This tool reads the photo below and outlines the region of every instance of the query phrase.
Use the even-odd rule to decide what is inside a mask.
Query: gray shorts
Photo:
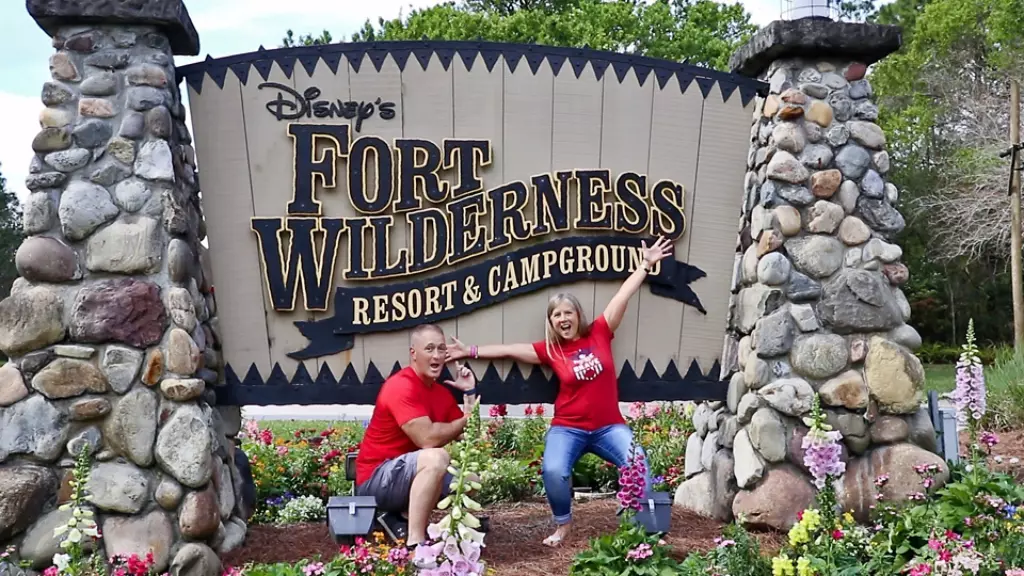
[[[371,496],[375,497],[378,510],[383,511],[400,513],[408,511],[411,487],[416,471],[419,451],[414,451],[384,462],[377,467],[369,479],[356,488],[356,496]],[[450,485],[453,478],[451,474],[446,472],[442,485],[442,498],[450,494]]]

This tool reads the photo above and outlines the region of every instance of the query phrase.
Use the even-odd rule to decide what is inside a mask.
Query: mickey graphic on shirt
[[[572,364],[572,369],[577,380],[582,381],[593,381],[603,370],[603,366],[596,354],[585,348],[577,351]]]

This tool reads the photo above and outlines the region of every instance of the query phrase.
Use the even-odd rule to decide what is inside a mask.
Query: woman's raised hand
[[[659,237],[655,244],[648,249],[646,241],[642,240],[643,255],[646,262],[652,266],[664,258],[671,254],[673,246],[665,237]]]
[[[451,335],[451,343],[447,346],[446,355],[446,362],[455,361],[460,360],[469,356],[469,347],[465,345],[455,337]]]

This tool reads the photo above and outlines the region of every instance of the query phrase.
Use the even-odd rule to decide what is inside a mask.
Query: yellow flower
[[[804,557],[800,557],[797,562],[797,576],[814,576],[815,572],[811,567],[808,559]]]
[[[806,527],[803,523],[798,523],[792,527],[788,535],[790,544],[795,547],[810,541],[810,536]]]
[[[784,554],[781,555],[772,559],[772,572],[773,576],[794,576],[795,573],[793,565],[790,559]]]
[[[843,516],[843,520],[847,525],[851,525],[855,523],[855,519],[854,518],[850,512],[846,512]]]
[[[803,516],[800,523],[804,525],[809,532],[815,530],[821,526],[821,516],[819,511],[815,509],[808,509],[803,511]]]

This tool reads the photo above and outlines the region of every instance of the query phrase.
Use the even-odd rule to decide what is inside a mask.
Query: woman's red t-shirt
[[[533,343],[533,348],[542,363],[551,367],[561,382],[554,408],[553,426],[564,426],[593,431],[605,426],[625,422],[618,405],[618,386],[611,342],[614,336],[602,313],[593,323],[587,336],[561,345],[553,344],[550,357],[544,341]]]

